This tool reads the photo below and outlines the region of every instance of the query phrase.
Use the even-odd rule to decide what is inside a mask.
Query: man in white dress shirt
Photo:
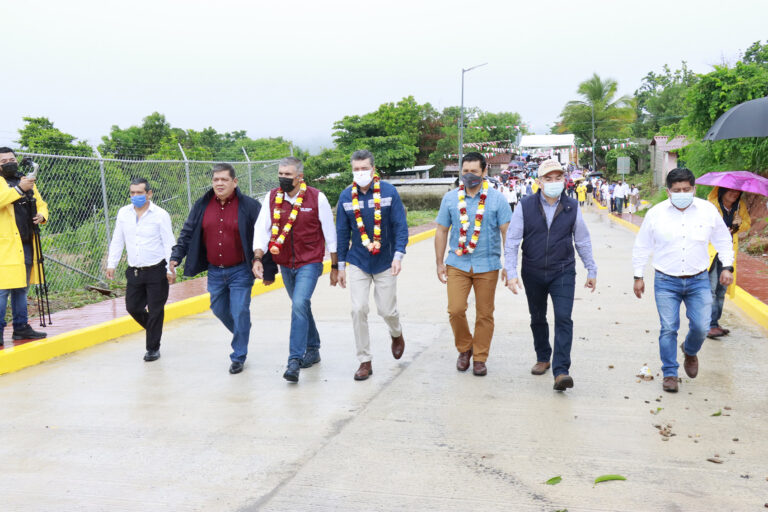
[[[655,271],[654,292],[661,325],[659,344],[663,375],[663,390],[670,392],[678,392],[677,334],[679,326],[680,303],[684,301],[689,322],[689,331],[681,348],[684,355],[684,369],[689,378],[695,378],[698,372],[698,354],[709,328],[712,299],[708,271],[709,264],[708,245],[712,244],[719,253],[724,266],[719,278],[721,284],[726,287],[732,283],[734,255],[731,236],[722,218],[713,204],[695,197],[695,177],[689,169],[677,168],[669,172],[666,181],[669,198],[650,209],[635,240],[632,262],[634,270],[634,293],[640,299],[645,290],[643,272],[650,254],[654,253],[653,264]]]
[[[148,362],[156,360],[160,357],[160,344],[164,315],[164,307],[168,297],[169,285],[175,281],[176,275],[168,269],[172,248],[175,242],[170,216],[165,210],[151,202],[152,191],[147,180],[143,178],[136,178],[131,181],[130,190],[131,204],[121,208],[118,213],[114,232],[109,248],[106,277],[112,280],[124,248],[126,249],[128,266],[126,273],[127,284],[125,298],[126,310],[146,331],[146,353],[143,359]]]

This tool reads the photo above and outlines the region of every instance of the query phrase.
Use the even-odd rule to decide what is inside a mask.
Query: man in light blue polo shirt
[[[460,371],[466,371],[473,357],[473,375],[482,376],[487,374],[486,363],[494,328],[494,313],[495,292],[500,270],[502,281],[506,282],[506,271],[502,269],[500,258],[512,212],[502,194],[488,185],[486,160],[480,153],[470,152],[463,157],[460,187],[445,194],[436,220],[438,224],[435,242],[435,248],[438,280],[447,285],[449,319],[459,354],[456,367]],[[468,293],[475,288],[476,316],[474,335],[470,332],[466,316]],[[451,249],[446,260],[445,256],[446,244]]]

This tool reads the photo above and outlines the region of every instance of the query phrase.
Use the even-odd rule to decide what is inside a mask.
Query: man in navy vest
[[[262,278],[264,270],[262,259],[267,251],[272,255],[272,260],[279,265],[285,288],[292,302],[289,357],[287,368],[283,377],[290,382],[298,382],[300,368],[308,368],[320,361],[320,338],[311,309],[311,298],[322,271],[326,247],[331,254],[332,268],[330,278],[332,287],[337,284],[338,266],[336,250],[336,230],[331,207],[325,195],[316,188],[306,186],[303,181],[303,162],[296,157],[285,157],[278,164],[278,175],[280,187],[270,191],[264,198],[264,204],[269,206],[261,211],[255,225],[253,245],[254,254],[253,273],[257,278]],[[285,229],[295,209],[296,217],[288,230]]]
[[[569,373],[571,348],[573,333],[572,312],[575,288],[575,256],[574,245],[588,272],[585,287],[595,291],[597,268],[593,258],[590,236],[576,200],[564,194],[564,172],[558,161],[545,160],[538,169],[540,187],[538,192],[525,198],[514,213],[507,232],[505,250],[505,266],[508,278],[507,287],[516,295],[521,288],[517,272],[518,249],[522,241],[522,262],[521,275],[528,302],[537,361],[530,372],[535,375],[543,375],[550,366],[551,357],[555,381],[554,389],[560,391],[573,387],[573,380]],[[555,315],[554,357],[549,340],[549,327],[546,316],[547,296],[551,296]]]

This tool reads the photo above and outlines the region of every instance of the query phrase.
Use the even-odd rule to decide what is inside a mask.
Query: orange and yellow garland
[[[372,243],[366,231],[360,211],[357,184],[353,182],[351,192],[353,209],[357,227],[360,233],[362,245],[365,247],[374,255],[379,254],[381,247],[381,204],[380,179],[378,175],[374,175],[373,180],[374,218],[374,228],[373,241]]]
[[[282,208],[281,208],[284,197],[284,192],[279,189],[275,197],[275,206],[273,212],[273,220],[271,230],[271,238],[269,244],[269,250],[271,254],[275,255],[279,254],[286,237],[292,228],[302,204],[305,193],[307,188],[306,184],[303,180],[300,185],[299,192],[288,219],[280,233],[279,227]]]

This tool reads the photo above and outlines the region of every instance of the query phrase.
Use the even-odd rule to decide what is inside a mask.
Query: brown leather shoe
[[[487,368],[485,362],[481,362],[475,361],[473,363],[473,374],[476,376],[485,376],[487,373]]]
[[[373,373],[372,369],[372,365],[370,361],[361,363],[359,368],[354,375],[354,380],[360,381],[365,380]]]
[[[688,377],[693,378],[697,377],[698,371],[698,359],[696,355],[690,356],[685,353],[684,347],[684,343],[680,345],[685,357],[684,362],[684,369]]]
[[[392,343],[391,348],[392,354],[395,359],[400,359],[402,356],[405,348],[403,334],[397,337],[392,337]]]
[[[664,377],[663,382],[663,390],[667,392],[671,392],[675,393],[678,392],[678,378],[674,376],[670,376],[668,377]]]
[[[531,372],[534,375],[543,375],[549,369],[551,365],[550,362],[538,362],[532,367]]]
[[[572,388],[574,384],[573,380],[571,376],[566,374],[559,374],[555,379],[553,390],[563,391],[569,388]]]
[[[472,349],[465,352],[461,352],[458,357],[456,365],[457,370],[463,372],[468,370],[470,364],[470,360],[472,353]]]
[[[707,338],[714,339],[722,336],[726,334],[724,330],[722,328],[718,327],[712,327],[714,328],[710,328],[707,334]]]

